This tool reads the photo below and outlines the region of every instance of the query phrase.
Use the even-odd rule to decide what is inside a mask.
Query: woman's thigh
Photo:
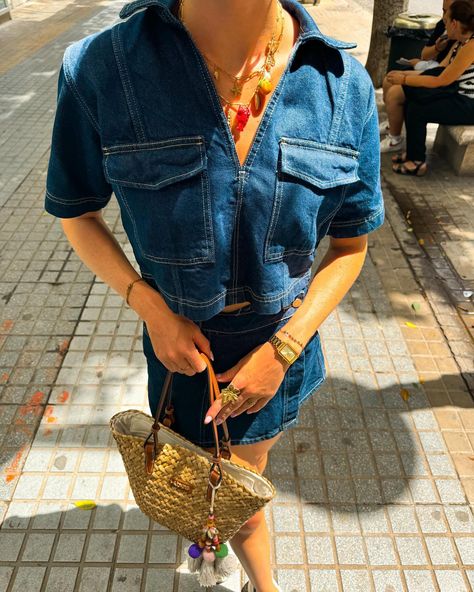
[[[242,445],[231,445],[232,456],[231,460],[237,464],[255,469],[260,473],[264,471],[267,463],[269,450],[273,447],[282,435],[284,432],[279,432],[276,436],[252,444]],[[203,449],[209,452],[214,452],[214,448],[205,448]]]

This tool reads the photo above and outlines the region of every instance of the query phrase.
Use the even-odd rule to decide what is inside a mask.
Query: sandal
[[[401,164],[407,161],[407,156],[406,152],[400,152],[391,158],[393,164]]]
[[[422,172],[421,167],[427,164],[423,161],[413,161],[415,165],[416,165],[414,169],[409,169],[405,166],[405,162],[400,164],[392,166],[393,172],[404,175],[419,176],[424,176],[427,171],[427,166]]]

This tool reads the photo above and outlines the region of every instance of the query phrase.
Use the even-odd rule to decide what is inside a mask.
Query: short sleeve
[[[359,149],[358,181],[347,185],[342,203],[329,224],[327,234],[335,238],[347,238],[359,236],[370,232],[382,225],[384,221],[385,213],[380,177],[380,143],[378,117],[375,99],[375,91],[371,85],[370,97],[368,111],[363,128]]]
[[[51,139],[51,150],[46,179],[45,204],[46,211],[55,216],[63,218],[72,218],[90,211],[96,211],[104,207],[110,199],[113,189],[104,177],[102,162],[102,151],[99,131],[96,123],[87,106],[78,94],[77,88],[73,88],[65,73],[63,61],[58,77],[57,104]]]

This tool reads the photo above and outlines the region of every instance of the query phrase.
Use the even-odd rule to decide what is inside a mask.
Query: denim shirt
[[[273,315],[307,293],[316,247],[326,234],[336,238],[355,237],[373,231],[384,222],[384,207],[381,189],[378,119],[373,86],[365,68],[344,50],[357,46],[324,36],[304,7],[296,0],[282,0],[282,6],[300,22],[300,32],[281,78],[265,104],[263,116],[245,162],[241,167],[232,134],[206,62],[182,23],[171,10],[176,0],[134,0],[120,10],[122,21],[73,43],[65,50],[58,78],[57,104],[46,184],[45,209],[53,215],[66,219],[105,207],[114,193],[119,204],[122,220],[143,277],[159,292],[173,311],[196,321],[210,319],[227,305],[248,300],[256,313]]]

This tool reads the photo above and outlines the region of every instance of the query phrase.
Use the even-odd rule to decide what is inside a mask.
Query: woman
[[[379,138],[375,93],[365,69],[343,49],[355,46],[326,37],[297,0],[227,0],[138,0],[124,6],[119,14],[125,21],[75,43],[66,49],[59,76],[58,99],[46,187],[46,210],[60,219],[71,245],[85,264],[123,297],[144,321],[143,344],[148,366],[148,398],[153,416],[167,371],[173,371],[174,430],[209,451],[213,445],[212,418],[227,419],[234,461],[264,471],[269,451],[284,430],[296,422],[301,403],[318,389],[326,375],[318,328],[348,291],[362,268],[367,249],[367,235],[384,222],[384,208],[380,185]],[[261,510],[232,538],[231,545],[249,577],[248,591],[271,592],[279,589],[271,573],[269,532]],[[113,193],[118,199],[124,224],[142,275],[134,270],[102,218],[101,211]],[[200,351],[210,356],[223,387],[231,384],[238,398],[223,405],[221,399],[209,408],[205,367]],[[310,271],[318,244],[326,233],[331,236],[329,247],[312,281]],[[274,336],[286,344],[283,351]]]
[[[393,171],[399,174],[422,176],[427,173],[426,156],[426,129],[428,122],[449,125],[474,124],[474,2],[470,0],[455,0],[447,11],[446,20],[446,28],[449,38],[457,41],[439,68],[423,72],[418,77],[408,76],[404,73],[389,73],[388,80],[393,84],[401,84],[401,91],[406,98],[404,116],[407,135],[407,153],[397,155],[394,159]]]
[[[421,62],[417,59],[410,60],[411,65],[389,73],[383,80],[383,99],[388,119],[380,124],[380,135],[388,134],[381,142],[381,153],[399,151],[403,146],[405,139],[402,134],[403,120],[403,105],[405,101],[405,97],[401,87],[390,82],[389,75],[399,71],[410,76],[419,75],[423,71],[438,66],[448,54],[455,41],[447,38],[445,22],[447,12],[453,0],[443,0],[442,12],[444,16],[437,24],[433,33],[421,53]]]

